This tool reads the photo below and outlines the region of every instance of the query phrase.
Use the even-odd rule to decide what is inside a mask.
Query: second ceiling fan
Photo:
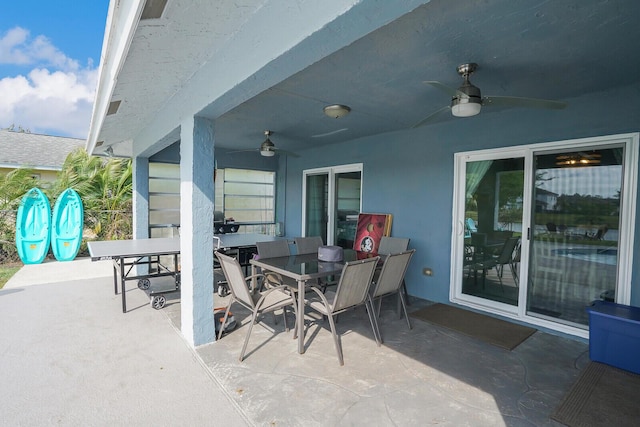
[[[498,106],[552,109],[562,109],[567,106],[567,102],[543,99],[507,96],[488,96],[482,97],[480,89],[470,82],[470,76],[479,66],[475,63],[468,63],[457,66],[457,71],[463,79],[463,83],[459,88],[455,89],[444,84],[438,81],[425,81],[424,83],[432,86],[444,92],[452,97],[450,105],[445,106],[435,111],[413,126],[414,128],[431,122],[435,120],[439,114],[450,110],[453,116],[460,117],[469,117],[479,114],[483,106],[488,106],[493,105]]]
[[[265,130],[264,134],[267,138],[263,141],[258,149],[240,150],[232,151],[228,154],[234,153],[252,151],[259,151],[262,156],[267,157],[271,157],[278,153],[286,154],[292,157],[299,157],[297,154],[277,148],[274,143],[270,140],[270,136],[274,133],[269,130]]]

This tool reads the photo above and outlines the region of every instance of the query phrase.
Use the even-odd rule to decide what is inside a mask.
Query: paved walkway
[[[48,425],[81,426],[219,426],[231,427],[251,425],[197,356],[182,338],[163,312],[151,309],[143,293],[134,288],[128,295],[129,313],[122,314],[120,296],[113,293],[112,271],[110,262],[91,263],[87,258],[66,263],[51,262],[23,267],[0,291],[0,426],[41,426]]]
[[[131,285],[127,297],[128,314],[121,313],[121,295],[114,295],[111,264],[83,259],[67,263],[53,262],[21,268],[0,293],[0,425],[15,426],[53,425],[74,426],[305,426],[414,426],[419,425],[466,426],[559,426],[549,418],[588,361],[587,344],[538,331],[511,352],[413,318],[413,330],[394,313],[395,301],[384,304],[380,323],[385,344],[377,348],[363,309],[341,315],[338,323],[346,364],[340,367],[326,323],[308,323],[305,355],[298,354],[291,333],[284,333],[282,322],[274,325],[272,316],[266,316],[267,327],[254,327],[245,362],[237,361],[246,330],[248,312],[234,305],[233,313],[241,325],[218,342],[192,349],[180,336],[180,299],[171,299],[163,310],[153,310],[145,293]],[[430,302],[414,300],[410,312]],[[216,297],[217,306],[225,303]]]

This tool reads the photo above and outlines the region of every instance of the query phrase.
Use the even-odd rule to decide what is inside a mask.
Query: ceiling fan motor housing
[[[470,76],[478,67],[476,63],[469,63],[467,64],[461,64],[457,69],[458,73],[464,78],[464,82],[457,90],[457,94],[452,98],[451,105],[452,114],[457,117],[468,117],[476,115],[480,112],[482,104],[481,90],[469,81]]]
[[[272,142],[267,135],[267,139],[261,144],[260,149],[260,153],[261,155],[266,157],[270,157],[275,155],[275,149],[274,151],[275,146]]]

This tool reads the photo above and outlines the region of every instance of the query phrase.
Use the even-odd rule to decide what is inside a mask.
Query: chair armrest
[[[263,273],[264,280],[264,284],[266,288],[270,288],[284,285],[284,281],[282,277],[279,273],[268,271]]]
[[[249,288],[252,294],[253,293],[257,291],[257,289],[252,288],[251,284],[253,283],[253,279],[256,279],[256,283],[258,283],[258,279],[262,278],[263,279],[265,278],[264,274],[254,274],[256,275],[245,276],[245,281],[249,284]],[[261,285],[258,285],[258,289],[259,289]]]

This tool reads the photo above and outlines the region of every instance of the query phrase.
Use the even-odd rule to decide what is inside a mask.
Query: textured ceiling
[[[246,101],[217,118],[205,108],[200,114],[216,118],[216,146],[233,149],[258,148],[266,128],[275,131],[272,139],[279,148],[296,151],[322,144],[329,144],[409,128],[434,111],[449,104],[450,97],[422,81],[437,80],[455,88],[462,83],[455,69],[461,63],[476,62],[480,67],[470,80],[486,95],[534,97],[568,101],[587,93],[597,93],[637,82],[640,59],[637,43],[640,38],[640,3],[635,0],[603,1],[569,0],[561,1],[501,0],[434,0],[343,48]],[[151,26],[139,29],[112,99],[127,99],[128,107],[140,111],[136,117],[121,115],[106,122],[101,134],[106,143],[133,138],[151,119],[155,111],[168,102],[199,61],[203,61],[202,52],[215,48],[198,31],[206,26],[206,14],[216,12],[200,11],[203,18],[188,29],[157,32]],[[322,107],[335,102],[351,106],[352,113],[341,120],[323,116]],[[480,115],[468,120],[479,120],[485,114],[500,114],[501,107],[484,107]],[[455,120],[445,111],[434,123]],[[154,56],[153,67],[147,60]]]

